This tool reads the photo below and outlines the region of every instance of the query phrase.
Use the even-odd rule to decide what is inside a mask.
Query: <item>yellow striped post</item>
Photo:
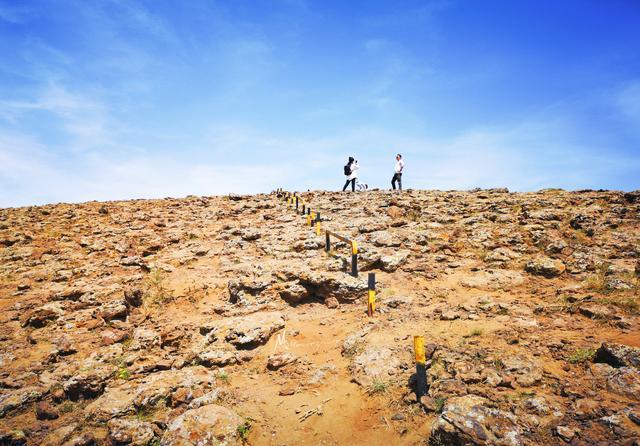
[[[317,220],[316,223],[316,235],[319,236],[321,235],[321,225],[320,220]]]
[[[416,363],[426,364],[426,358],[424,342],[424,337],[415,335],[414,338],[414,345],[415,359]]]
[[[351,272],[353,277],[358,277],[357,259],[358,257],[358,246],[356,241],[351,241],[352,247],[352,272]]]
[[[368,301],[367,299],[368,315],[369,317],[373,317],[375,310],[376,295],[375,284],[375,273],[369,273],[368,276]]]
[[[414,341],[414,347],[416,367],[416,374],[417,378],[416,389],[416,395],[418,400],[427,393],[426,366],[426,355],[425,350],[424,337],[416,335],[413,339]]]

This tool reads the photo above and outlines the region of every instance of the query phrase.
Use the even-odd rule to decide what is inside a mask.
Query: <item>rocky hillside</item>
[[[640,193],[548,190],[521,194],[496,189],[466,192],[425,191],[346,193],[311,192],[302,194],[313,209],[321,211],[322,226],[359,241],[359,278],[344,273],[351,255],[346,244],[335,245],[329,255],[324,250],[324,240],[276,194],[54,205],[0,210],[0,445],[358,445],[455,445],[640,444]],[[428,394],[420,398],[415,396],[414,334],[426,339]],[[376,272],[379,304],[373,317],[366,316],[367,274]]]

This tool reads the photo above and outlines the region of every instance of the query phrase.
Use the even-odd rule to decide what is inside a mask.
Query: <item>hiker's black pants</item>
[[[399,189],[400,190],[402,190],[402,183],[401,179],[402,177],[402,173],[395,173],[392,179],[391,183],[394,190],[396,189],[396,181],[397,181]]]
[[[355,183],[356,179],[355,178],[350,180],[348,179],[347,179],[345,184],[342,190],[343,191],[345,191],[351,181],[351,185],[352,191],[355,191]]]

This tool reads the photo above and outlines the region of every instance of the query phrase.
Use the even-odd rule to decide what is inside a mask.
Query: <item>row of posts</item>
[[[416,368],[416,395],[418,400],[427,393],[426,366],[426,356],[424,338],[423,336],[413,336]],[[300,211],[301,206],[301,215],[306,215],[307,219],[307,223],[310,227],[314,222],[317,236],[321,236],[320,216],[320,212],[311,212],[305,201],[295,194],[285,193],[282,189],[278,189],[277,194],[287,200],[289,204],[295,204],[296,211]],[[376,282],[375,273],[369,272],[368,278],[367,313],[369,317],[373,317],[376,307]],[[356,241],[352,241],[352,276],[358,277],[357,266],[357,259],[358,249]],[[330,232],[325,230],[326,244],[325,248],[328,253],[330,250]]]

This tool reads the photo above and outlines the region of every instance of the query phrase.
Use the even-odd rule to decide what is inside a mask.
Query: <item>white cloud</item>
[[[177,197],[193,194],[200,195],[209,195],[233,192],[246,193],[273,190],[291,167],[285,164],[258,166],[227,162],[223,164],[195,163],[177,156],[137,155],[119,159],[93,154],[81,154],[76,158],[63,160],[55,159],[49,154],[43,153],[38,144],[32,141],[6,138],[0,138],[0,182],[3,186],[0,192],[0,207],[17,206],[58,202],[78,202],[94,200],[110,200],[119,199]],[[16,142],[22,144],[16,148]]]
[[[0,134],[0,207],[53,202],[143,198],[174,196],[267,192],[281,186],[294,190],[319,189],[339,190],[343,184],[342,166],[351,154],[361,161],[361,180],[373,187],[389,187],[396,152],[402,153],[407,164],[404,181],[405,187],[434,189],[466,189],[476,187],[507,187],[513,190],[535,190],[546,187],[583,188],[616,187],[618,178],[640,172],[640,156],[612,157],[595,147],[578,146],[564,135],[558,122],[528,122],[508,128],[475,128],[448,139],[438,139],[373,128],[360,128],[339,135],[320,137],[285,137],[241,127],[213,127],[202,152],[155,153],[123,151],[117,154],[93,151],[56,155],[33,139],[25,136]]]
[[[84,150],[107,147],[113,145],[115,131],[108,121],[112,119],[106,106],[99,101],[88,96],[70,92],[69,90],[55,83],[50,83],[34,101],[0,101],[0,115],[15,124],[23,114],[33,112],[48,112],[60,119],[62,123],[61,127],[72,141],[71,148],[77,150]]]

